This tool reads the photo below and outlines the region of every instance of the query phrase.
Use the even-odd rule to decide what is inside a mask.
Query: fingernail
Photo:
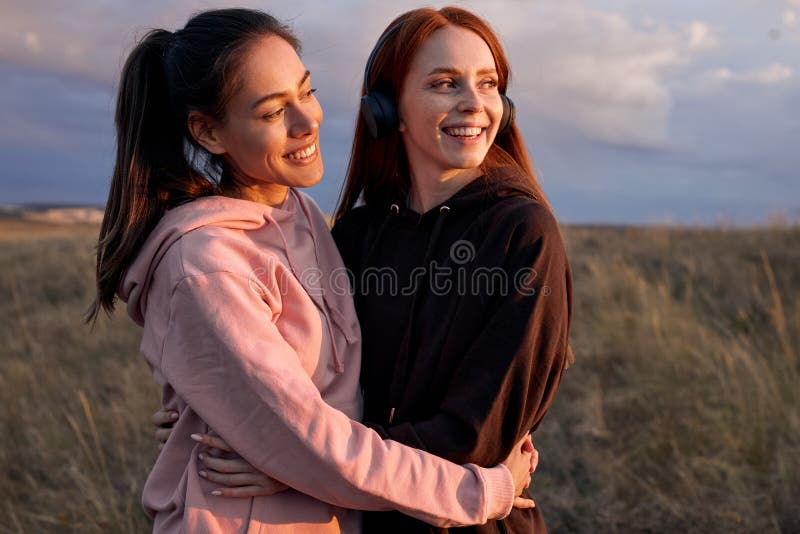
[[[202,470],[200,472],[199,470],[199,475],[204,478],[208,477],[207,476],[207,472]]]
[[[221,496],[222,494],[223,493],[219,490],[215,490],[211,492],[212,495],[217,496]]]
[[[170,419],[172,420],[176,420],[179,418],[179,414],[176,412],[172,412],[170,415]]]
[[[202,453],[198,454],[198,459],[202,460],[200,461],[204,460],[204,455],[205,454]]]
[[[190,438],[198,442],[202,442],[202,437],[198,434],[191,434]]]

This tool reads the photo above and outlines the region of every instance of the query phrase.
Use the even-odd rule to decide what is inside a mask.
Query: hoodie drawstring
[[[334,336],[334,330],[329,316],[331,307],[326,296],[326,292],[323,288],[322,295],[323,302],[326,308],[324,315],[332,347],[332,352],[334,367],[337,374],[344,373],[344,366],[340,358],[338,348]],[[296,195],[297,202],[310,224],[311,216],[301,199],[300,195]],[[316,263],[320,266],[319,258],[317,254],[318,249],[316,239],[312,231],[311,236]]]

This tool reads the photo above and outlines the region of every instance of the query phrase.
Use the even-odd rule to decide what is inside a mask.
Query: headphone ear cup
[[[363,96],[361,100],[360,110],[368,129],[373,138],[385,137],[398,128],[399,124],[399,120],[396,108],[391,98],[380,92],[374,92]]]
[[[497,136],[503,135],[511,131],[515,118],[515,106],[512,100],[504,94],[500,94],[503,106],[503,111],[498,129]]]

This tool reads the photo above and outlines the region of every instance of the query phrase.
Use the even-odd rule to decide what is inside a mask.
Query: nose
[[[316,107],[310,104],[300,104],[296,106],[292,106],[289,117],[288,133],[290,137],[297,138],[307,137],[316,133],[319,127],[319,119],[317,118]]]
[[[473,87],[467,87],[463,90],[458,106],[458,110],[467,113],[476,113],[483,110],[483,100],[477,89]]]

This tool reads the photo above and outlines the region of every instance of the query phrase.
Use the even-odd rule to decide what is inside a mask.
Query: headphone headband
[[[402,27],[403,21],[390,28],[383,34],[374,47],[368,58],[365,69],[364,78],[365,91],[368,95],[371,89],[371,72],[374,61],[378,53],[388,39]]]

